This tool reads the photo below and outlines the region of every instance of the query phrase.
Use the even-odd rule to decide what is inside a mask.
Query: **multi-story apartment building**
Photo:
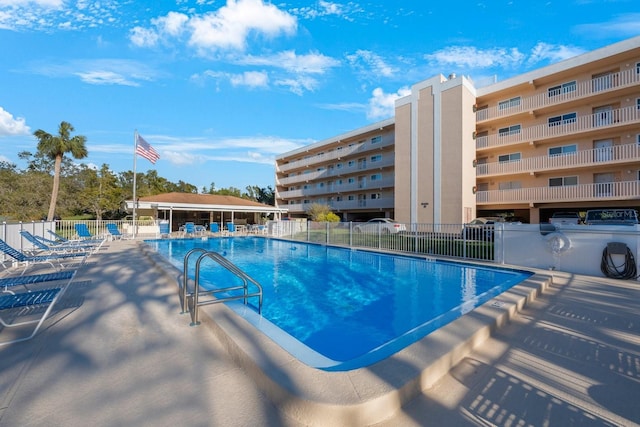
[[[276,159],[276,206],[288,209],[290,217],[306,217],[307,210],[311,204],[329,205],[334,213],[338,214],[344,221],[376,217],[394,217],[394,121],[390,119],[362,128],[286,153]]]
[[[640,208],[640,36],[478,89],[471,80],[463,76],[437,76],[413,85],[411,94],[397,101],[394,119],[352,132],[279,157],[276,162],[277,204],[294,201],[290,214],[303,213],[303,208],[296,205],[299,201],[327,203],[337,211],[348,212],[347,220],[362,213],[383,214],[404,222],[437,223],[454,223],[467,222],[476,216],[515,215],[533,223],[546,221],[556,211],[584,211],[590,208],[615,207]],[[326,191],[319,194],[315,175],[321,176],[322,156],[346,141],[362,143],[364,148],[379,127],[385,131],[383,152],[391,164],[385,165],[384,176],[390,182],[380,194],[393,199],[393,204],[377,211],[366,206],[359,211],[344,206],[340,211],[334,203],[337,192]],[[290,173],[300,174],[309,168],[309,181],[298,181],[292,189]],[[354,200],[371,200],[362,192],[355,191]]]

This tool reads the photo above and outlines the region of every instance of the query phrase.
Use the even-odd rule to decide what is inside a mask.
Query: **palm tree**
[[[38,139],[38,151],[55,162],[54,167],[53,185],[49,210],[47,217],[47,221],[52,221],[54,218],[60,181],[61,165],[63,157],[65,153],[71,153],[74,158],[79,159],[85,158],[88,154],[85,144],[86,140],[86,136],[78,136],[70,137],[70,133],[76,129],[68,122],[62,121],[59,126],[58,135],[54,136],[40,129],[34,132],[34,136]]]

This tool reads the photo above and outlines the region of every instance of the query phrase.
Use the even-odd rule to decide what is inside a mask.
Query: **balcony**
[[[575,186],[541,187],[487,191],[477,191],[476,200],[477,205],[517,203],[533,204],[555,202],[609,201],[624,200],[640,200],[640,181],[635,181],[627,181],[604,183],[575,185]]]
[[[524,128],[519,131],[514,131],[503,134],[493,134],[476,138],[476,148],[479,150],[510,146],[528,143],[534,143],[545,139],[558,138],[603,129],[615,128],[627,125],[640,123],[640,110],[635,106],[631,106],[624,108],[606,111],[583,116],[554,125],[544,124]]]
[[[327,194],[337,194],[353,192],[364,190],[374,190],[392,187],[394,186],[394,178],[392,177],[376,180],[369,180],[365,183],[361,182],[357,182],[339,185],[334,183],[333,185],[326,185],[320,188],[290,190],[278,192],[277,199],[288,199]]]
[[[476,122],[479,123],[484,121],[507,117],[519,114],[531,112],[542,108],[556,105],[579,99],[590,97],[596,94],[604,94],[625,88],[630,88],[636,85],[640,84],[640,76],[634,68],[617,73],[613,73],[608,75],[582,82],[576,84],[572,90],[561,89],[557,92],[544,92],[528,97],[522,97],[517,105],[502,106],[494,106],[476,111]]]
[[[633,162],[640,162],[640,145],[634,143],[609,147],[586,150],[559,155],[534,157],[505,162],[496,162],[476,165],[476,177],[487,177],[527,173],[532,174],[547,171],[618,164],[623,164]]]
[[[280,178],[276,178],[276,186],[287,186],[298,183],[309,182],[328,178],[346,176],[354,176],[354,174],[377,170],[388,167],[392,167],[394,164],[394,157],[392,152],[386,153],[380,161],[372,162],[367,158],[366,167],[356,163],[351,167],[345,166],[339,169],[337,168],[327,169],[294,176]]]
[[[379,209],[394,209],[394,197],[387,197],[385,198],[377,199],[355,200],[347,200],[326,202],[326,204],[330,206],[333,212],[364,210]],[[289,213],[297,213],[306,212],[306,208],[310,204],[290,204],[288,205],[279,205],[279,207],[288,209]]]
[[[385,148],[393,145],[394,141],[393,134],[383,136],[380,142],[373,144],[369,141],[345,147],[339,150],[334,150],[318,155],[312,155],[307,158],[286,163],[276,165],[276,172],[284,172],[305,167],[319,165],[338,159],[343,159],[355,155],[377,151],[382,148]]]

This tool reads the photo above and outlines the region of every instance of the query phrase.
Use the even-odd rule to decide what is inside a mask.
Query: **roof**
[[[137,209],[151,209],[155,208],[160,209],[189,210],[212,211],[276,212],[285,212],[288,210],[233,196],[225,195],[199,194],[174,192],[138,198]],[[133,208],[133,201],[127,201],[127,208]]]

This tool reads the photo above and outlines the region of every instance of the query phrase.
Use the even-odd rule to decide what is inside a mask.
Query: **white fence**
[[[601,277],[605,276],[601,270],[604,250],[612,242],[624,244],[634,259],[635,270],[640,272],[640,225],[631,226],[557,225],[553,231],[550,224],[521,224],[499,223],[494,226],[472,227],[462,224],[400,224],[396,227],[385,225],[368,225],[364,223],[325,223],[292,220],[288,221],[268,221],[267,234],[274,237],[324,244],[366,248],[388,251],[493,262],[497,264],[559,271]],[[75,237],[74,221],[41,222],[25,223],[0,223],[0,238],[13,247],[21,251],[34,249],[31,245],[18,233],[22,230],[50,239],[49,229],[68,237]],[[105,236],[105,223],[116,223],[123,233],[132,227],[131,221],[78,221],[86,224],[91,232],[98,236]],[[145,238],[158,238],[159,227],[151,220],[148,224],[140,223],[138,236]],[[610,261],[621,268],[630,260],[621,255],[613,255]],[[3,263],[10,258],[2,252],[0,259]],[[143,226],[147,233],[140,232]]]

